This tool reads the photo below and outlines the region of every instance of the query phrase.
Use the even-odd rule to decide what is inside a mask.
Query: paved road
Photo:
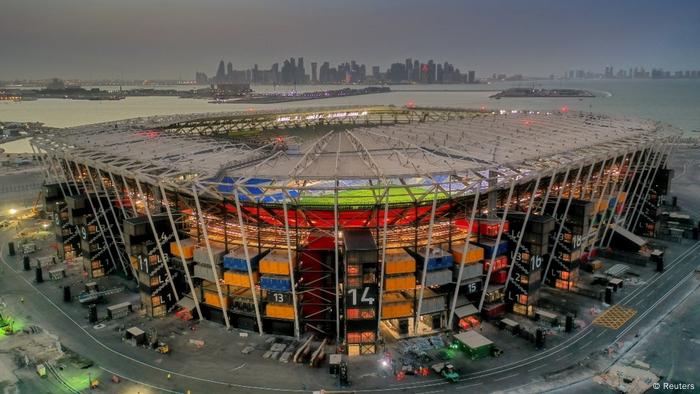
[[[656,319],[676,303],[694,286],[692,272],[700,261],[700,243],[695,243],[678,256],[667,261],[667,270],[663,273],[657,273],[643,286],[625,289],[618,303],[638,309],[638,313],[619,330],[612,330],[596,326],[589,326],[572,335],[562,343],[512,363],[508,363],[492,368],[473,372],[464,376],[458,384],[450,385],[439,379],[426,379],[363,390],[352,390],[356,392],[392,392],[407,391],[423,393],[452,392],[471,388],[481,391],[505,390],[519,386],[530,381],[533,376],[555,373],[585,360],[596,349],[602,349],[621,340],[626,341],[632,340],[641,327]],[[3,253],[2,264],[5,272],[0,277],[0,283],[4,297],[25,297],[26,301],[24,305],[26,313],[43,326],[60,336],[65,345],[79,353],[88,355],[109,373],[113,373],[142,382],[148,382],[151,388],[169,392],[180,392],[196,388],[195,392],[252,392],[257,391],[302,392],[310,390],[286,388],[271,377],[258,376],[250,386],[238,379],[224,376],[218,379],[208,379],[190,375],[190,370],[186,366],[170,369],[142,361],[133,356],[113,350],[102,343],[90,333],[91,329],[67,315],[21,273],[16,270],[19,264],[15,261],[8,262]],[[2,233],[0,242],[5,246],[7,233]],[[172,373],[172,379],[167,379],[167,373]]]

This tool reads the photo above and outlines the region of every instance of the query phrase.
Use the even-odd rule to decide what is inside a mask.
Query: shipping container
[[[370,343],[374,343],[376,340],[376,333],[373,331],[362,331],[360,332],[347,332],[346,339],[347,343],[352,344],[358,344],[363,343],[365,344]]]
[[[223,264],[226,269],[241,271],[248,271],[248,266],[244,248],[241,246],[232,250],[227,254],[223,256]],[[258,255],[258,248],[248,248],[251,268],[257,271],[260,259],[268,253],[268,250],[264,250]]]
[[[427,286],[435,286],[444,285],[452,282],[452,274],[453,276],[452,270],[448,269],[442,269],[444,270],[431,271],[427,272],[425,284]],[[420,271],[418,272],[419,278],[422,278]]]
[[[209,256],[208,251],[206,247],[196,247],[193,254],[193,258],[195,262],[205,265],[210,265],[211,263]],[[212,254],[213,258],[213,262],[215,265],[221,263],[225,252],[224,249],[213,247],[211,247]]]
[[[390,319],[404,317],[409,317],[413,315],[413,299],[399,293],[388,293],[383,296],[381,319]]]
[[[395,249],[393,250],[387,250],[386,253],[385,274],[390,275],[406,273],[414,273],[416,270],[416,262],[414,258],[402,249]]]
[[[474,263],[484,259],[484,249],[478,246],[474,245],[470,243],[465,260],[465,264]],[[455,265],[458,265],[462,263],[464,247],[465,243],[463,242],[453,244],[451,252],[452,253]]]
[[[480,236],[487,237],[495,238],[498,236],[500,225],[501,219],[489,220],[485,219],[481,219],[480,224]],[[503,233],[509,233],[509,223],[506,219],[503,226]]]
[[[195,246],[194,240],[190,238],[180,240],[180,243],[182,250],[179,249],[176,242],[170,242],[170,254],[181,259],[183,255],[185,259],[192,259],[193,257]]]
[[[290,292],[292,288],[290,278],[286,276],[275,276],[265,275],[260,278],[260,285],[262,289],[273,291]]]
[[[422,315],[445,311],[446,307],[446,296],[442,294],[438,294],[433,291],[429,289],[424,289],[423,300],[420,313]]]
[[[462,281],[474,278],[479,277],[483,274],[483,268],[482,264],[478,263],[472,264],[465,264],[462,271]],[[453,279],[455,282],[458,280],[458,276],[460,267],[457,264],[453,269]]]
[[[419,249],[417,253],[415,250],[409,249],[409,253],[415,258],[418,268],[422,269],[424,265],[428,271],[440,270],[446,268],[450,268],[454,263],[454,258],[451,254],[440,248],[436,247],[432,247],[428,254],[428,261],[425,265],[425,249]]]
[[[491,356],[490,355],[493,347],[493,342],[473,330],[468,330],[455,335],[454,334],[454,339],[458,341],[462,349],[470,359],[475,360]]]
[[[205,291],[204,290],[203,298],[203,302],[206,304],[220,308],[222,308],[221,301],[221,300],[217,292]],[[225,297],[223,297],[224,304],[226,309],[228,306],[228,299]]]
[[[496,251],[496,255],[503,255],[508,253],[509,247],[509,240],[501,240],[497,246],[494,240],[484,239],[480,240],[479,244],[484,250],[484,255],[486,259],[490,259],[493,254],[494,248]]]
[[[489,319],[494,319],[498,317],[503,316],[506,312],[506,303],[496,303],[494,304],[484,304],[482,311],[482,316],[483,316]]]
[[[290,275],[289,262],[289,255],[287,250],[274,249],[260,260],[260,267],[259,269],[261,274],[282,275]],[[296,261],[295,252],[292,252],[292,267],[296,267]]]
[[[496,272],[497,271],[502,270],[508,267],[508,257],[504,255],[500,256],[499,256],[494,259],[494,267],[492,271],[492,272]],[[490,260],[488,260],[483,262],[483,272],[485,275],[488,271],[490,266]]]
[[[212,267],[207,265],[200,265],[198,264],[194,266],[194,271],[193,273],[194,277],[204,279],[212,282],[216,281],[216,277],[221,278],[221,268],[217,266],[213,268],[217,271],[216,272],[217,276],[214,276],[214,273]]]
[[[246,288],[250,288],[250,279],[248,273],[244,272],[229,271],[225,271],[223,275],[223,282],[227,285],[241,287]],[[259,280],[259,275],[257,272],[253,272],[252,275],[254,284],[257,284]]]
[[[499,270],[501,271],[493,272],[490,278],[490,283],[495,284],[505,284],[508,274],[507,270]]]
[[[385,279],[384,290],[387,291],[410,290],[416,288],[416,277],[413,275],[399,275],[397,276],[386,276]]]
[[[274,318],[289,320],[294,320],[294,309],[293,305],[284,304],[267,303],[265,312],[267,317]]]

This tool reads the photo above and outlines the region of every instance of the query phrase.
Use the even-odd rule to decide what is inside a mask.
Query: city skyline
[[[476,70],[478,74],[504,73],[543,77],[571,69],[596,69],[606,64],[616,64],[625,69],[640,64],[667,69],[697,69],[700,64],[700,54],[697,50],[700,33],[700,3],[689,1],[660,2],[623,0],[611,3],[601,1],[572,3],[495,1],[475,7],[473,3],[445,0],[426,6],[418,1],[355,2],[349,3],[302,0],[292,2],[250,1],[229,2],[210,0],[194,3],[176,0],[170,2],[126,0],[117,4],[76,0],[57,2],[42,0],[7,0],[0,16],[0,31],[7,39],[0,42],[0,50],[4,56],[0,79],[65,77],[90,79],[149,78],[192,79],[192,72],[223,58],[231,59],[237,67],[249,68],[256,64],[271,64],[279,59],[302,54],[308,59],[324,59],[335,64],[354,57],[369,65],[384,65],[405,57],[425,59],[449,58],[456,68]],[[392,18],[399,10],[402,18]]]

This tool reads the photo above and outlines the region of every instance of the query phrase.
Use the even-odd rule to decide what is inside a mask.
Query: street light
[[[9,209],[9,213],[10,215],[14,215],[18,212],[17,209],[13,208],[12,208]]]

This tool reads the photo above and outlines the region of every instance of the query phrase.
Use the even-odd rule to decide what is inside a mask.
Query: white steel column
[[[630,217],[625,219],[625,229],[629,230],[633,232],[637,223],[641,211],[644,206],[649,191],[656,175],[659,166],[670,149],[670,145],[663,146],[662,145],[657,152],[656,156],[652,162],[651,168],[648,168],[642,187],[639,192],[639,196]]]
[[[654,172],[648,184],[646,192],[644,194],[641,204],[636,211],[636,216],[632,223],[631,229],[635,229],[638,223],[639,219],[641,215],[641,211],[643,207],[646,202],[650,191],[659,169],[660,168],[666,165],[667,161],[673,148],[673,144],[669,143],[665,153],[661,154],[661,157],[657,163],[655,167]]]
[[[122,212],[123,216],[125,219],[129,217],[129,214],[128,216],[124,207],[124,198],[122,197],[122,193],[120,193],[118,188],[117,188],[115,179],[112,173],[111,172],[107,172],[110,178],[111,183],[114,190],[118,199],[119,199],[119,205]]]
[[[207,226],[199,200],[198,193],[196,185],[192,185],[192,189],[198,218],[207,250],[210,264],[212,268],[214,279],[215,277],[215,285],[217,289],[226,327],[230,329],[230,324],[228,314],[228,305],[224,302],[224,298],[222,294],[220,281],[219,280],[218,274],[215,268],[215,264],[213,254],[208,236],[208,233],[206,227]]]
[[[649,170],[646,169],[653,163],[657,161],[659,150],[656,146],[652,146],[649,151],[646,159],[641,167],[641,172],[638,168],[639,175],[634,187],[631,197],[632,199],[622,218],[621,226],[626,228],[630,214],[630,212],[634,210],[638,204],[645,183],[649,175]]]
[[[334,270],[336,295],[335,293],[336,325],[336,343],[340,343],[340,300],[341,294],[339,284],[339,247],[338,208],[338,193],[339,183],[336,179],[334,190],[334,229],[335,261]]]
[[[129,188],[128,184],[124,175],[121,175],[122,180],[124,188],[126,189],[126,193],[131,205],[134,216],[139,216],[136,207],[136,203],[135,205],[134,200],[132,197],[132,193]]]
[[[253,278],[252,269],[248,247],[247,234],[244,224],[242,211],[239,197],[238,188],[237,185],[234,189],[234,195],[237,213],[241,234],[244,253],[246,260],[248,275],[255,308],[259,334],[263,335],[263,327],[259,304],[257,296],[257,290]]]
[[[603,247],[610,223],[617,223],[622,213],[616,215],[615,210],[619,201],[620,191],[626,194],[626,199],[625,204],[631,204],[632,196],[627,194],[632,184],[641,163],[642,159],[645,155],[647,151],[645,146],[639,153],[635,162],[635,170],[630,179],[629,176],[632,172],[632,161],[631,159],[622,183],[618,189],[616,189],[617,197],[614,205],[611,209],[611,213],[610,217],[602,221],[603,227],[603,233],[600,239],[599,247]],[[608,242],[605,247],[607,248],[609,244]]]
[[[596,216],[598,213],[598,209],[604,197],[607,190],[608,185],[612,177],[613,169],[617,160],[617,157],[615,157],[611,164],[609,173],[605,177],[606,179],[601,190],[601,192],[594,207]],[[594,224],[595,220],[593,218],[589,224],[587,231],[585,235],[584,241],[587,242]],[[603,162],[603,167],[597,178],[601,178],[603,176],[605,168],[605,162]],[[620,165],[624,164],[626,153],[621,156],[621,160]],[[597,190],[600,179],[598,179],[596,183],[595,189]],[[593,192],[591,195],[591,199],[593,199],[595,195]],[[591,248],[595,247],[591,244]],[[620,177],[618,173],[618,179]],[[594,243],[598,241],[596,239]]]
[[[515,177],[511,182],[504,209],[501,220],[500,219],[499,231],[491,255],[489,267],[485,280],[478,308],[478,311],[481,312],[485,299],[485,298],[497,253],[498,246],[500,243],[502,236],[506,219],[510,205],[516,181]]]
[[[168,280],[170,283],[171,288],[176,301],[179,302],[179,296],[172,277],[169,266],[168,261],[168,256],[166,256],[163,250],[160,237],[156,229],[150,210],[147,195],[143,193],[141,185],[138,179],[135,176],[134,180],[140,195],[142,195],[144,208],[152,232],[155,240],[158,251],[164,265]],[[155,202],[155,195],[154,197],[154,204]]]
[[[109,206],[111,212],[116,224],[117,229],[121,238],[125,249],[125,253],[129,256],[129,254],[126,248],[126,239],[124,236],[122,229],[122,223],[120,223],[117,215],[112,203],[110,203]],[[107,197],[109,198],[109,192],[104,184],[103,180],[104,178],[99,168],[96,168],[97,175],[100,180],[100,184]],[[136,270],[129,261],[129,266],[135,279],[138,281]],[[92,180],[92,177],[88,167],[88,172]],[[120,203],[121,206],[121,200]],[[126,218],[126,216],[123,217]]]
[[[519,252],[526,229],[527,224],[528,224],[532,209],[537,190],[542,177],[540,173],[536,179],[534,187],[530,198],[529,203],[523,223],[522,227],[518,235],[518,239],[515,247],[513,251],[513,256],[515,257]],[[514,258],[511,258],[511,263],[508,272],[506,281],[505,286],[507,292],[508,285],[511,280],[512,272],[516,262]]]
[[[541,215],[545,214],[546,206],[547,202],[557,174],[557,170],[556,168],[552,171],[552,175],[550,177],[549,183],[542,200],[542,204],[539,213]]]
[[[427,277],[427,268],[430,255],[430,251],[432,244],[432,239],[435,215],[438,193],[438,189],[435,185],[435,193],[433,197],[430,220],[429,222],[428,235],[424,258],[420,291],[418,303],[414,316],[414,333],[417,334],[419,325],[420,315],[422,307],[425,285]],[[418,221],[415,225],[419,225]]]
[[[115,247],[117,255],[122,266],[125,277],[128,275],[125,262],[124,261],[122,253],[120,253],[120,248],[117,242],[113,232],[111,226],[106,226]],[[100,196],[98,195],[98,191],[91,172],[88,166],[84,162],[84,166],[87,172],[90,182],[97,197],[97,202],[106,220],[106,214],[107,210],[103,206]],[[122,242],[124,243],[123,234],[121,234],[121,228],[115,215],[113,210],[111,210],[115,221],[115,224],[119,229],[120,234],[122,238]],[[104,190],[104,185],[102,182],[101,184]],[[107,198],[110,197],[106,193]],[[111,203],[109,206],[111,207]]]
[[[296,290],[296,284],[293,261],[292,258],[292,248],[290,236],[289,220],[288,213],[287,198],[283,195],[282,201],[284,214],[285,228],[286,242],[288,254],[289,265],[292,295],[292,299],[294,311],[294,318],[295,316],[294,325],[295,336],[298,340],[300,337],[300,327],[298,305]],[[295,220],[298,220],[296,213],[295,215]]]
[[[175,221],[173,217],[172,213],[163,184],[159,182],[159,187],[161,191],[162,202],[165,207],[173,233],[175,241],[179,251],[181,261],[187,282],[190,289],[197,313],[200,321],[203,320],[200,304],[189,270],[187,266],[182,246]]]
[[[561,217],[561,222],[551,250],[542,280],[544,281],[547,276],[552,261],[555,255],[559,240],[562,235],[562,233],[568,213],[571,204],[573,199],[573,192],[575,191],[575,187],[579,180],[584,165],[582,164],[579,168],[577,174],[573,183],[570,189],[569,195],[563,215]],[[563,185],[560,191],[563,191],[567,185]],[[556,216],[556,211],[554,213]]]
[[[452,330],[453,318],[455,311],[462,279],[463,271],[467,256],[473,227],[478,209],[481,189],[481,181],[479,180],[476,185],[476,191],[468,224],[467,234],[464,247],[462,251],[462,257],[459,268],[455,291],[453,295],[449,312],[448,323],[447,328]]]
[[[100,218],[100,215],[105,214],[102,211],[99,216],[97,211],[88,192],[84,178],[81,173],[80,179],[83,186],[83,192],[86,199],[87,199],[92,211],[101,236],[103,240],[109,256],[111,260],[112,264],[116,269],[116,261],[113,256],[102,226]],[[70,171],[69,172],[77,188],[77,181],[76,181],[73,173],[70,169],[70,163],[65,159],[64,159]],[[80,169],[77,162],[74,162],[75,166],[80,174]]]
[[[387,234],[389,203],[389,197],[390,195],[389,188],[388,185],[385,189],[384,220],[383,226],[382,245],[382,250],[380,274],[378,289],[378,300],[377,331],[376,338],[380,338],[381,328],[381,319],[384,285],[386,258]]]

